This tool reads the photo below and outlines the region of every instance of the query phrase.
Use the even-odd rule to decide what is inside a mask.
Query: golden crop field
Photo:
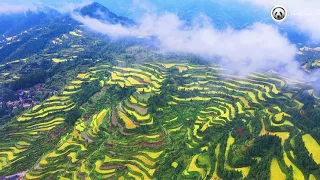
[[[128,118],[123,112],[119,112],[120,118],[124,121],[125,125],[126,128],[129,129],[134,129],[138,126],[134,124],[131,119]]]
[[[271,175],[270,179],[273,180],[275,180],[286,179],[286,175],[282,172],[278,163],[278,160],[274,158],[273,160],[272,158],[271,167]]]
[[[306,147],[311,154],[312,152],[312,157],[317,164],[320,164],[320,146],[314,138],[309,134],[306,134],[302,136],[304,142],[306,146]]]

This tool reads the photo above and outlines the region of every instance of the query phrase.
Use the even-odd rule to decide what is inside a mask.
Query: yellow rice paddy
[[[200,154],[198,154],[194,156],[191,161],[189,167],[188,171],[191,172],[199,172],[201,174],[202,178],[203,179],[204,179],[206,175],[206,171],[202,168],[199,168],[196,164],[196,160],[198,159],[199,155]]]
[[[312,153],[312,156],[314,160],[317,164],[320,164],[320,147],[316,140],[309,134],[305,134],[307,135],[303,135],[302,137],[306,147],[308,149],[309,153]]]
[[[129,129],[134,129],[138,126],[134,124],[131,119],[128,118],[123,112],[119,112],[119,114],[120,118],[124,121],[125,125],[126,128]]]
[[[56,63],[66,62],[68,60],[64,59],[53,58],[52,61]]]
[[[277,159],[275,158],[273,158],[271,164],[271,175],[270,179],[273,180],[284,180],[286,179],[286,175],[282,172]]]

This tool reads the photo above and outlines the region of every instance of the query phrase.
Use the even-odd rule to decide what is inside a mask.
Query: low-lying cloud
[[[278,5],[283,5],[286,9],[288,12],[288,17],[286,21],[294,26],[301,31],[307,33],[310,37],[311,35],[311,40],[318,43],[320,42],[320,23],[318,23],[318,22],[320,18],[320,11],[319,9],[320,5],[320,1],[318,0],[262,0],[239,0],[237,1],[247,2],[257,6],[263,7],[267,10],[271,10],[273,6]]]
[[[30,10],[33,11],[35,11],[37,8],[34,6],[29,4],[29,5],[27,4],[21,5],[4,3],[0,2],[0,15],[7,14],[19,13],[23,13]]]
[[[58,11],[61,13],[70,13],[74,11],[74,10],[90,4],[94,1],[91,0],[81,0],[76,2],[78,3],[72,2],[67,2],[59,0],[50,4],[48,3],[44,3],[40,1],[34,0],[19,3],[14,1],[15,2],[1,2],[1,0],[0,1],[0,15],[5,15],[9,14],[22,13],[29,11],[38,12],[36,11],[42,10],[43,7],[49,7]]]
[[[256,23],[246,29],[236,30],[230,27],[224,30],[218,30],[211,24],[207,17],[203,16],[195,19],[192,26],[186,26],[186,23],[176,15],[171,13],[167,13],[160,16],[154,15],[147,15],[140,20],[137,26],[133,27],[126,27],[119,25],[107,24],[95,19],[74,14],[73,18],[82,23],[94,31],[105,34],[112,38],[131,37],[147,38],[152,36],[158,39],[160,48],[168,52],[174,52],[191,53],[211,59],[216,58],[220,59],[219,63],[224,67],[230,69],[233,73],[245,75],[256,71],[278,70],[285,73],[299,77],[303,77],[304,73],[300,70],[300,66],[295,60],[297,49],[294,45],[290,43],[288,39],[279,33],[277,27],[261,23]]]
[[[71,2],[63,2],[59,5],[53,6],[49,6],[54,9],[55,9],[61,13],[70,13],[74,11],[76,9],[83,7],[92,3],[94,1],[92,0],[80,0],[80,2],[78,1],[77,3]]]
[[[109,36],[113,38],[117,38],[131,36],[135,36],[133,32],[130,32],[130,28],[123,27],[121,24],[115,24],[117,25],[112,24],[108,24],[100,21],[96,19],[88,17],[88,16],[85,17],[78,15],[73,14],[72,17],[76,20],[82,23],[89,28],[94,31],[97,32],[108,35]]]

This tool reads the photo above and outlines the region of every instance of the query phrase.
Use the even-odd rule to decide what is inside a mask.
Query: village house
[[[26,109],[31,107],[31,104],[25,103],[23,104],[23,108],[25,108]]]
[[[19,106],[20,102],[21,101],[9,101],[5,104],[10,107],[16,106]]]
[[[38,84],[34,86],[34,88],[39,89],[43,88],[44,86],[44,84]]]

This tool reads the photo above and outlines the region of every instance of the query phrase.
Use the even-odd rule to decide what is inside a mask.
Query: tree
[[[65,121],[66,124],[71,126],[75,124],[75,123],[81,116],[81,112],[79,108],[77,107],[68,112],[66,116]]]

